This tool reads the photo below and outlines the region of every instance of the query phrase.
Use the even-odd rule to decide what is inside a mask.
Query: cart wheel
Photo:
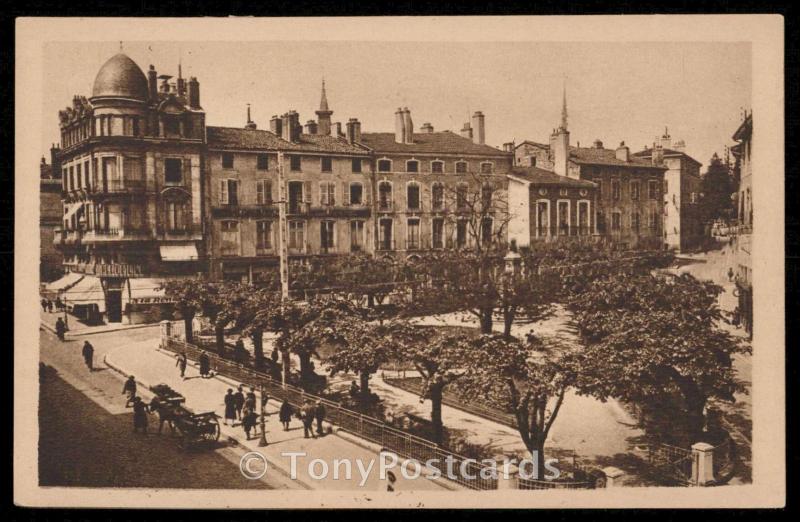
[[[209,442],[215,442],[219,440],[221,434],[221,430],[219,424],[218,419],[214,418],[213,423],[211,427],[211,431],[207,432],[203,434],[204,439]]]

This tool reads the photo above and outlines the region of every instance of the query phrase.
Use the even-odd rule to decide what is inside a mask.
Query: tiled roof
[[[666,167],[653,165],[651,161],[647,161],[632,154],[629,155],[630,162],[622,161],[616,158],[616,150],[601,148],[586,148],[570,147],[570,160],[578,164],[597,165],[606,165],[623,167],[642,168],[646,168],[666,170]]]
[[[596,184],[590,181],[586,180],[577,179],[559,175],[554,172],[535,167],[513,167],[511,175],[537,185],[550,185],[586,188],[596,188]]]
[[[413,133],[413,144],[396,143],[394,133],[362,133],[361,143],[378,153],[425,153],[434,154],[438,153],[495,156],[510,156],[510,154],[490,146],[476,144],[471,140],[449,131],[428,133]]]
[[[701,165],[701,162],[698,161],[684,152],[672,149],[665,148],[663,151],[664,156],[683,156],[691,161]],[[652,158],[652,148],[645,148],[644,150],[634,153],[633,156],[650,159]]]
[[[216,149],[269,150],[319,152],[350,154],[367,154],[363,148],[349,143],[345,139],[327,135],[317,135],[301,134],[299,142],[295,143],[286,141],[271,132],[266,130],[220,127],[208,126],[207,131],[208,148]]]

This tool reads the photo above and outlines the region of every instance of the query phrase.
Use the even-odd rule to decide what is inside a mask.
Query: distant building
[[[666,128],[664,134],[656,139],[652,146],[634,154],[634,156],[667,167],[664,186],[664,236],[667,247],[680,251],[690,250],[700,246],[704,237],[704,224],[702,220],[700,204],[701,186],[700,168],[702,164],[684,152],[684,144],[681,140],[674,145]]]
[[[62,186],[61,171],[58,165],[57,155],[60,150],[54,146],[51,149],[51,163],[47,163],[46,159],[42,156],[40,166],[40,216],[39,220],[40,236],[40,282],[50,282],[56,280],[64,274],[61,252],[55,246],[54,239],[57,233],[60,239],[60,230],[62,223],[63,209],[61,201],[61,190]]]
[[[159,303],[165,299],[159,287],[164,279],[195,274],[202,270],[199,257],[202,240],[202,175],[205,147],[205,115],[200,104],[199,83],[196,78],[184,79],[178,66],[177,82],[170,82],[171,75],[158,76],[152,64],[146,75],[127,55],[119,53],[108,60],[100,69],[95,79],[91,97],[73,96],[72,105],[59,112],[62,146],[58,158],[61,167],[63,209],[61,234],[56,241],[63,254],[65,268],[83,277],[63,295],[74,314],[90,320],[104,319],[110,322],[139,322],[159,319]]]
[[[752,183],[752,165],[753,121],[752,112],[745,114],[742,122],[732,138],[738,143],[730,149],[738,161],[739,177],[739,184],[737,192],[737,217],[738,225],[735,237],[736,281],[740,319],[747,332],[752,336],[753,326],[753,314],[752,259],[751,253],[753,224]]]
[[[516,167],[543,168],[563,177],[593,182],[596,186],[597,196],[594,212],[594,227],[597,235],[606,240],[631,247],[647,246],[658,247],[664,244],[664,179],[667,167],[631,154],[628,146],[623,142],[615,149],[606,149],[600,140],[595,140],[592,147],[575,147],[570,145],[570,134],[567,128],[566,94],[563,101],[561,126],[554,130],[547,145],[531,141],[524,141],[514,147]],[[536,223],[537,228],[544,225]]]

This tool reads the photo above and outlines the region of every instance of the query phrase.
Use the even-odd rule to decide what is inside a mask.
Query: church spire
[[[319,110],[315,111],[318,117],[318,134],[323,135],[331,135],[331,115],[334,113],[329,108],[326,92],[325,80],[323,76],[322,83],[322,90]]]

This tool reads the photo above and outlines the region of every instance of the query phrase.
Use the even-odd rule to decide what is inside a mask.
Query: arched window
[[[415,211],[420,209],[420,188],[418,183],[414,182],[409,182],[407,186],[407,209]]]
[[[443,173],[444,171],[444,162],[439,160],[435,160],[431,162],[431,172],[434,173]]]
[[[461,174],[467,173],[468,169],[468,165],[466,161],[459,161],[455,163],[455,169],[456,173]]]
[[[414,173],[419,172],[419,161],[415,160],[407,160],[406,163],[406,172]]]
[[[386,181],[381,181],[378,186],[379,200],[378,202],[379,210],[391,210],[392,206],[392,186],[390,182]]]
[[[432,200],[431,202],[431,206],[433,210],[444,210],[444,185],[441,183],[435,183],[432,185],[431,196]]]
[[[380,159],[382,160],[378,160],[378,165],[377,163],[378,171],[381,172],[390,172],[392,168],[392,164],[391,160],[385,159]]]

